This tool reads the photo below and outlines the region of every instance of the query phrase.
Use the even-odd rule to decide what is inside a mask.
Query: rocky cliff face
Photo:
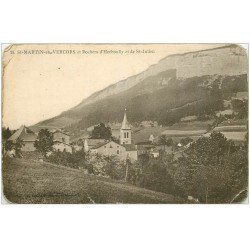
[[[232,45],[226,47],[208,50],[191,53],[184,54],[182,55],[170,56],[164,59],[160,62],[167,68],[174,67],[177,71],[177,78],[189,78],[194,76],[213,75],[217,74],[220,75],[235,75],[246,74],[248,69],[247,64],[247,57],[246,52],[243,48],[239,46]]]
[[[86,105],[102,99],[108,96],[120,93],[129,89],[145,79],[150,76],[153,76],[167,70],[174,69],[176,70],[176,78],[189,78],[194,76],[213,75],[217,74],[220,75],[235,75],[246,74],[248,69],[248,60],[246,52],[242,47],[235,45],[230,45],[223,47],[212,49],[194,52],[183,54],[172,55],[165,58],[161,60],[156,64],[151,66],[145,71],[137,75],[128,78],[110,86],[92,95],[77,106],[75,109],[81,108]]]
[[[96,93],[84,100],[77,106],[51,119],[39,123],[40,126],[49,126],[64,127],[75,123],[78,130],[91,126],[100,122],[117,121],[121,120],[121,110],[127,107],[130,113],[130,118],[135,122],[143,120],[154,120],[167,125],[167,119],[178,118],[189,115],[196,115],[197,113],[204,112],[205,108],[210,105],[206,97],[208,94],[203,86],[212,85],[217,80],[221,81],[222,90],[225,96],[229,97],[237,92],[247,91],[248,87],[248,59],[245,51],[242,47],[235,45],[231,45],[218,48],[182,54],[171,55],[161,60],[156,64],[151,66],[145,71],[139,74],[126,79],[110,86]],[[170,110],[175,110],[175,114],[169,114]],[[204,103],[197,105],[197,101]]]

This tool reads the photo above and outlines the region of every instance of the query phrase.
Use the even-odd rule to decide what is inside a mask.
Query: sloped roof
[[[125,149],[125,145],[123,144],[121,145],[113,141],[106,141],[103,143],[97,144],[96,146],[91,149],[97,149],[107,144],[112,142],[113,143],[120,146],[120,147],[124,147]]]
[[[97,145],[105,143],[106,144],[108,142],[110,142],[104,139],[86,139],[88,144],[88,146],[91,146],[89,147],[93,146],[97,146]]]
[[[15,142],[18,138],[24,141],[35,141],[37,139],[37,135],[31,130],[25,126],[23,125],[8,139]]]
[[[121,129],[127,130],[125,129],[131,129],[129,124],[127,120],[126,109],[125,110],[124,116],[123,120]]]
[[[109,143],[111,141],[107,141],[107,142],[100,143],[91,148],[92,149],[97,149]]]
[[[142,142],[137,142],[136,145],[153,145],[151,141],[140,141]]]
[[[140,150],[148,150],[155,147],[154,145],[137,145],[137,149]]]
[[[66,145],[70,147],[72,146],[64,142],[56,140],[55,142],[54,140],[54,144],[61,144]]]
[[[137,150],[134,144],[122,144],[121,146],[125,147],[126,151],[136,151]]]

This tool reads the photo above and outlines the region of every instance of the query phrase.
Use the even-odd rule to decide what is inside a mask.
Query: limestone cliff
[[[194,76],[213,75],[217,74],[220,75],[235,75],[246,74],[248,69],[248,60],[246,52],[241,46],[235,45],[229,45],[222,47],[194,52],[187,53],[183,54],[178,54],[169,56],[161,60],[156,64],[151,66],[145,71],[139,74],[118,82],[100,91],[95,93],[78,105],[75,109],[81,108],[86,105],[102,99],[108,96],[114,95],[127,90],[134,86],[148,77],[153,76],[161,72],[171,69],[176,69],[176,78],[189,78]]]

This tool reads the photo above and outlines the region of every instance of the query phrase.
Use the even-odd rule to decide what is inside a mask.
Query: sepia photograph
[[[2,203],[7,204],[195,204],[248,204],[248,55],[248,44],[183,43],[175,44],[161,43],[115,44],[54,44],[2,44]]]

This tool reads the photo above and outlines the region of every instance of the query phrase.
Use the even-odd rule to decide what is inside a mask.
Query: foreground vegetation
[[[169,154],[162,150],[159,157],[154,158],[147,154],[141,155],[137,162],[132,163],[128,160],[123,162],[118,158],[114,156],[91,155],[87,154],[83,151],[77,151],[72,154],[65,152],[54,152],[49,156],[47,160],[53,163],[87,171],[90,174],[101,176],[114,180],[127,182],[136,186],[168,194],[185,199],[192,197],[202,203],[229,203],[243,200],[245,196],[241,197],[242,192],[246,195],[248,184],[248,147],[247,136],[244,144],[235,145],[234,141],[228,140],[221,132],[212,132],[209,137],[201,137],[196,141],[191,143],[189,147],[181,151],[177,151]],[[178,157],[175,156],[178,152]]]
[[[154,158],[148,154],[140,155],[138,161],[131,163],[128,159],[124,162],[115,156],[108,156],[88,154],[82,150],[71,153],[66,152],[52,151],[48,156],[46,151],[42,150],[44,145],[50,145],[49,141],[45,140],[43,135],[41,142],[42,147],[38,147],[36,153],[44,154],[44,161],[57,165],[57,172],[64,171],[62,166],[70,168],[82,176],[71,180],[72,172],[67,176],[61,176],[66,187],[68,186],[71,193],[71,181],[79,183],[79,189],[73,189],[76,197],[72,201],[76,201],[80,203],[84,203],[89,201],[79,201],[79,197],[83,197],[82,188],[87,189],[92,193],[91,189],[93,188],[94,195],[98,203],[111,203],[115,202],[136,203],[157,203],[162,201],[144,200],[143,195],[139,198],[133,194],[134,199],[128,198],[123,199],[115,198],[115,200],[110,199],[109,194],[115,192],[104,187],[100,196],[95,193],[96,190],[83,173],[90,175],[99,176],[104,182],[117,181],[128,184],[132,184],[134,189],[143,188],[150,190],[167,194],[173,197],[181,197],[183,201],[191,198],[202,203],[229,203],[241,201],[246,197],[248,190],[248,137],[246,136],[244,143],[236,144],[232,141],[227,139],[221,132],[214,131],[207,137],[200,137],[196,142],[190,138],[186,138],[180,141],[184,145],[189,145],[181,150],[177,149],[168,154],[165,151],[165,146],[173,146],[174,142],[165,135],[160,136],[161,145],[165,145],[160,153],[159,157]],[[33,164],[37,165],[38,163],[28,161],[24,163],[30,166],[23,173],[25,178],[18,178],[19,169],[24,170],[24,166],[16,168],[17,173],[12,173],[13,182],[9,174],[4,175],[4,181],[6,186],[15,202],[16,191],[18,193],[24,188],[26,191],[22,193],[22,202],[26,202],[27,197],[32,197],[31,201],[36,202],[33,197],[39,197],[37,202],[53,203],[57,201],[58,190],[53,187],[50,191],[50,184],[51,180],[49,174],[51,170],[46,168],[48,165],[41,163],[37,166],[39,171],[43,171],[42,176],[47,177],[44,179],[33,179],[37,170],[33,172],[34,168]],[[4,163],[8,174],[11,169],[11,165],[18,163],[4,156]],[[63,193],[59,194],[59,201],[63,203],[72,202],[65,198]],[[38,195],[33,192],[37,186],[41,188]],[[17,153],[14,157],[22,157],[25,155]],[[61,181],[59,172],[56,182]],[[43,192],[47,198],[44,201],[42,197]],[[179,198],[173,198],[177,203],[180,202]],[[119,192],[116,184],[115,187],[119,197]],[[27,183],[31,193],[26,189]],[[50,198],[47,197],[47,192],[50,192]],[[85,179],[85,187],[81,179]],[[14,193],[11,189],[17,187]],[[73,194],[66,196],[72,197]],[[5,149],[8,145],[6,142]],[[40,170],[40,166],[44,167]],[[172,201],[164,202],[168,203]]]
[[[3,189],[5,197],[11,202],[16,203],[54,203],[63,204],[108,203],[186,203],[184,199],[172,196],[167,194],[156,192],[141,188],[121,182],[115,181],[107,178],[86,174],[82,170],[78,170],[48,163],[42,163],[23,159],[5,158],[3,165]]]

